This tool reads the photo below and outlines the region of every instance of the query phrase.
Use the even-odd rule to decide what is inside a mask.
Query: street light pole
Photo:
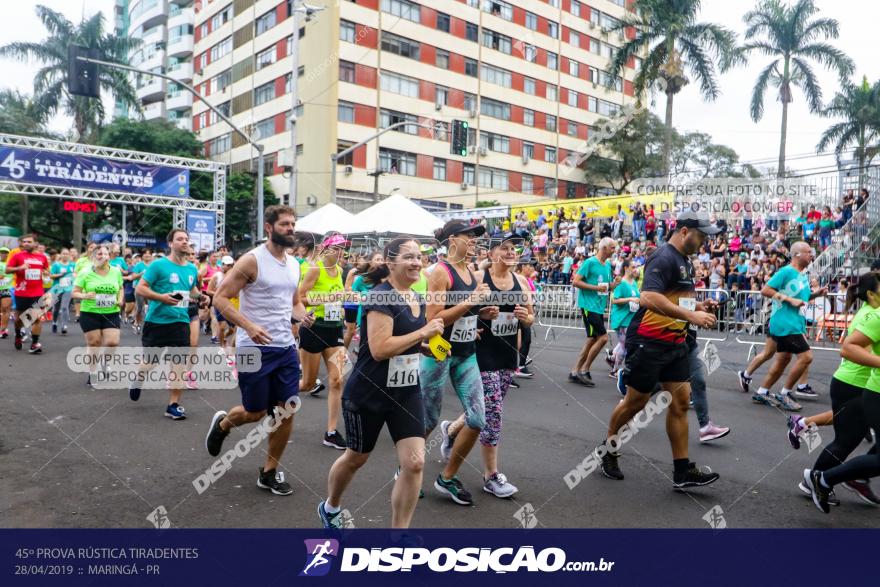
[[[257,233],[259,242],[264,239],[264,225],[262,218],[264,205],[263,166],[264,147],[256,142],[253,138],[238,127],[221,111],[212,105],[190,85],[164,74],[140,69],[123,64],[79,56],[78,60],[133,72],[169,80],[183,87],[203,102],[209,109],[215,113],[237,133],[256,149],[258,153],[257,189],[258,209]]]

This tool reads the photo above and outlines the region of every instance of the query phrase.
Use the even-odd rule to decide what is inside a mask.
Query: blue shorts
[[[242,398],[242,404],[247,412],[263,412],[274,406],[286,403],[291,398],[298,395],[301,372],[298,352],[295,346],[287,347],[257,347],[261,352],[261,368],[255,372],[238,372],[238,381]]]

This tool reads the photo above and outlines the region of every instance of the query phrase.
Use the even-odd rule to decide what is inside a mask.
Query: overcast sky
[[[774,166],[778,155],[781,107],[772,89],[768,89],[764,118],[760,123],[753,123],[748,115],[751,91],[758,74],[771,58],[755,55],[749,65],[735,69],[719,77],[722,94],[714,103],[704,103],[695,84],[688,85],[675,99],[674,124],[680,131],[697,130],[711,134],[716,142],[733,147],[745,161]],[[872,0],[815,0],[822,16],[834,18],[840,22],[841,35],[835,44],[854,60],[856,67],[854,79],[859,80],[866,74],[871,82],[880,79],[880,64],[873,41],[880,15],[880,3]],[[34,11],[36,4],[43,4],[61,12],[74,21],[101,10],[106,16],[108,28],[113,26],[113,0],[4,0],[0,31],[2,42],[9,40],[39,41],[46,35]],[[833,157],[816,158],[815,147],[823,130],[833,122],[810,114],[801,93],[796,90],[794,103],[789,108],[788,144],[789,168],[808,169],[833,163]],[[700,20],[722,24],[731,28],[741,36],[744,30],[742,14],[755,5],[751,0],[703,0]],[[2,64],[3,76],[0,87],[14,87],[30,93],[37,64],[26,65],[6,60]],[[825,102],[833,96],[838,86],[835,75],[817,66]],[[51,124],[54,131],[67,132],[70,121],[60,117]],[[656,100],[655,112],[663,118],[666,100],[661,97]]]

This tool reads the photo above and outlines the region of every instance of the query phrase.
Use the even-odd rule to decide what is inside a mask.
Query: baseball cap
[[[0,253],[9,253],[10,251],[10,249],[6,247],[0,247]]]
[[[508,231],[498,237],[492,238],[490,242],[490,248],[494,248],[500,246],[506,242],[513,241],[521,244],[526,240],[525,236],[519,233],[511,231]]]
[[[224,265],[233,265],[234,263],[234,258],[228,255],[224,256],[221,260],[221,264]]]
[[[676,230],[684,227],[696,229],[707,235],[716,235],[720,233],[722,229],[710,221],[707,215],[691,211],[684,211],[678,218],[676,224]]]
[[[441,231],[438,237],[439,240],[444,241],[450,237],[459,234],[470,232],[474,232],[477,237],[481,236],[485,233],[486,229],[483,225],[472,225],[462,220],[452,220],[445,225]]]
[[[339,234],[334,234],[324,239],[322,243],[322,247],[326,248],[331,247],[342,247],[346,246],[350,244],[343,235]]]

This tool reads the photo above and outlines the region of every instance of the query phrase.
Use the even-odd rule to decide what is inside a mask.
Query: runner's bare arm
[[[160,294],[152,290],[149,283],[143,278],[139,283],[136,289],[136,294],[141,296],[148,300],[154,301],[158,301],[167,305],[176,305],[179,301],[170,294]]]
[[[311,325],[312,321],[313,313],[309,312],[303,303],[299,289],[298,287],[294,292],[292,300],[292,317],[294,321],[304,323],[307,327]]]
[[[532,293],[525,278],[518,274],[514,274],[515,279],[517,279],[521,289],[525,295],[525,303],[520,305],[515,306],[514,313],[522,325],[529,328],[534,322],[535,317],[532,299]],[[525,315],[520,311],[520,309],[525,309]]]
[[[436,334],[442,333],[444,327],[441,318],[432,319],[420,329],[402,336],[393,336],[393,317],[378,311],[369,311],[367,323],[369,346],[370,353],[376,361],[383,361],[400,354],[417,343],[430,338]]]
[[[92,299],[96,299],[96,294],[93,292],[83,292],[81,287],[75,286],[72,293],[72,298],[77,300]]]
[[[880,357],[871,351],[871,346],[874,342],[859,330],[854,330],[844,341],[840,353],[841,357],[847,360],[857,364],[876,369],[880,369]]]

